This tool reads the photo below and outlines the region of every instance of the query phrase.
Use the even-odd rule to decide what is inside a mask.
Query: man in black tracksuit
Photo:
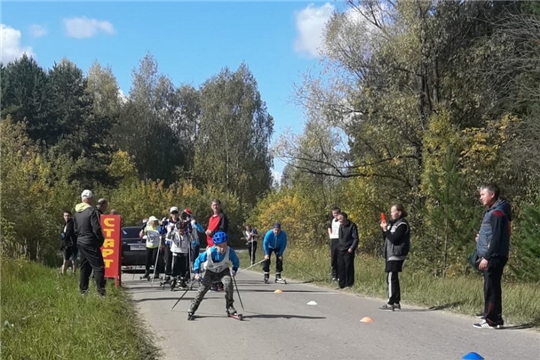
[[[104,242],[104,238],[100,222],[100,212],[93,205],[94,201],[92,192],[85,189],[81,195],[82,202],[75,207],[74,221],[75,231],[77,238],[78,249],[81,256],[80,273],[80,284],[79,286],[81,294],[88,293],[89,281],[92,269],[93,271],[99,296],[105,296],[105,268],[102,254],[100,249]]]
[[[347,215],[344,211],[338,214],[338,220],[341,225],[339,229],[338,258],[338,280],[339,288],[342,289],[346,287],[352,287],[354,283],[354,264],[355,252],[359,243],[357,225],[353,222],[349,220]]]

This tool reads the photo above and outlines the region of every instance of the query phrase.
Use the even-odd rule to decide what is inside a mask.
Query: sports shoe
[[[235,308],[231,305],[229,307],[228,305],[226,312],[227,310],[227,314],[233,315],[238,313],[237,312]]]
[[[387,310],[394,311],[394,305],[392,304],[386,304],[378,308],[381,310]]]
[[[398,303],[396,303],[393,305],[394,309],[395,310],[401,310],[401,305]]]
[[[490,324],[485,320],[484,320],[479,323],[477,323],[473,324],[473,327],[481,329],[499,329],[503,327],[505,325],[495,324]]]

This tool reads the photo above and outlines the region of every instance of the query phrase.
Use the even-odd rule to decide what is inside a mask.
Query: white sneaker
[[[485,320],[484,320],[479,323],[477,323],[473,324],[473,327],[481,329],[497,329],[497,326],[495,325],[491,325]]]

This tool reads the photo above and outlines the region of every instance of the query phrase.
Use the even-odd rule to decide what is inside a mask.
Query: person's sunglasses
[[[172,211],[174,212],[171,212],[171,214],[177,214],[180,212],[176,211]]]

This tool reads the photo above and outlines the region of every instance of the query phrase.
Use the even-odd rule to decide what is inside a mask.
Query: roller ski
[[[243,315],[237,312],[233,306],[230,306],[226,311],[228,317],[234,318],[234,319],[242,321],[243,319]]]
[[[275,281],[275,283],[283,284],[287,284],[286,280],[282,278],[280,274],[276,274]]]
[[[264,275],[264,279],[263,280],[265,284],[269,284],[269,274],[265,273]]]
[[[195,314],[192,312],[188,312],[187,320],[189,321],[193,321],[195,318]]]

